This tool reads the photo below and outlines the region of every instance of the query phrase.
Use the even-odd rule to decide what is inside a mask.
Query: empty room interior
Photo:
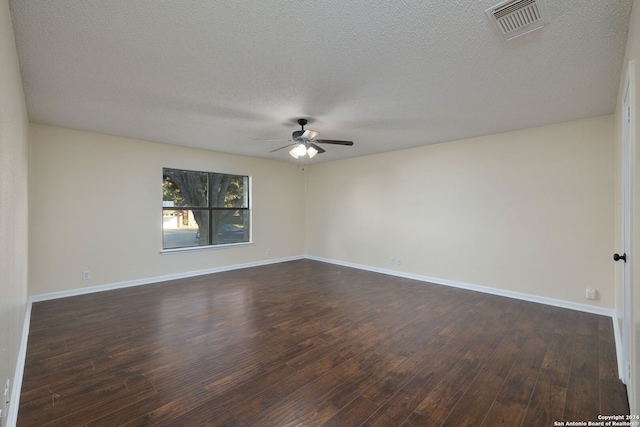
[[[640,0],[480,0],[365,2],[267,0],[262,2],[157,1],[3,0],[0,9],[0,417],[0,426],[497,426],[640,425],[640,43]]]

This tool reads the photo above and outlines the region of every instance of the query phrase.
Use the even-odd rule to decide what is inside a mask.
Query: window
[[[202,246],[220,245],[246,242],[250,242],[249,176],[246,176],[163,168],[163,249],[171,249]]]

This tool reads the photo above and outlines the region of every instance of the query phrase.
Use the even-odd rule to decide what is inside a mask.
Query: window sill
[[[253,245],[253,242],[242,242],[238,243],[234,243],[214,245],[201,246],[197,246],[181,248],[169,249],[164,249],[159,252],[160,255],[171,255],[183,253],[188,252],[193,252],[202,251],[215,250]]]

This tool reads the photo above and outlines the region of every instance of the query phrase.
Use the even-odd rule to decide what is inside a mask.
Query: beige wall
[[[617,156],[612,147],[618,143],[620,115],[592,119],[311,166],[304,173],[294,165],[38,125],[30,125],[30,195],[27,186],[27,118],[7,2],[3,0],[0,10],[0,148],[0,319],[4,327],[0,329],[0,383],[14,375],[27,294],[27,254],[29,249],[29,294],[34,295],[208,269],[307,254],[315,256],[608,308],[617,307],[611,253],[617,250],[614,230]],[[254,245],[160,256],[160,169],[164,166],[252,175]],[[632,414],[640,412],[640,347],[640,309],[634,313],[633,388]],[[635,60],[640,70],[640,0],[634,0],[626,60]],[[632,266],[640,264],[640,185],[634,187]],[[640,273],[632,272],[634,307],[640,307]],[[640,148],[635,134],[634,182],[639,182]],[[586,286],[599,289],[601,298],[594,303],[583,298]],[[30,239],[27,247],[27,193],[31,202],[29,220]],[[81,271],[91,269],[92,279],[81,281]],[[401,266],[390,266],[389,257],[401,258]],[[640,108],[635,109],[635,122],[640,124]],[[639,71],[634,86],[640,88]]]
[[[28,232],[27,220],[28,198],[28,150],[27,138],[28,120],[7,0],[0,4],[0,326],[0,386],[3,391],[6,379],[10,379],[13,385],[27,303],[27,248]]]
[[[316,165],[307,168],[307,253],[313,256],[435,278],[613,309],[615,300],[611,256],[614,243],[613,150],[613,115],[585,120]],[[596,288],[601,296],[596,302],[585,299],[586,287]],[[390,257],[401,258],[401,266],[390,266]]]
[[[640,413],[640,287],[640,184],[640,120],[640,0],[634,0],[630,21],[628,38],[619,94],[618,107],[615,124],[616,128],[616,155],[614,159],[616,183],[616,252],[620,251],[620,193],[619,189],[621,172],[620,163],[620,155],[622,116],[620,107],[622,103],[623,92],[629,61],[635,61],[635,74],[632,78],[632,122],[630,140],[632,156],[631,161],[632,194],[631,235],[630,264],[631,272],[632,326],[631,361],[631,374],[632,384],[628,385],[630,397],[631,413],[636,414]],[[620,279],[620,272],[621,266],[618,265],[616,277],[616,310],[620,316],[622,312],[622,285]]]
[[[30,277],[29,294],[35,295],[138,280],[304,255],[303,171],[294,164],[224,154],[208,151],[32,124],[30,128],[31,170],[30,249]],[[253,245],[197,251],[161,256],[162,192],[162,167],[168,167],[236,174],[251,175]],[[82,281],[82,270],[91,270],[91,280]]]

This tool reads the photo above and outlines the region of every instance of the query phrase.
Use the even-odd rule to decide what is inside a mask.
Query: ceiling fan
[[[319,153],[323,153],[327,150],[325,150],[316,144],[333,144],[338,145],[353,146],[353,141],[316,139],[319,134],[318,132],[311,130],[305,130],[304,126],[308,123],[308,119],[298,119],[297,122],[301,126],[301,130],[297,130],[292,133],[292,139],[290,140],[292,143],[271,151],[272,152],[278,151],[285,148],[294,147],[288,152],[292,157],[297,158],[307,155],[312,158]]]

